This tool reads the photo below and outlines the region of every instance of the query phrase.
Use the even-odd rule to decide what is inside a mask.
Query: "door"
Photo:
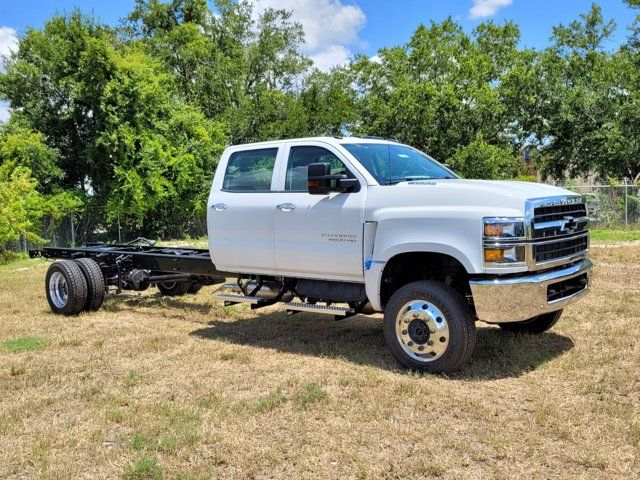
[[[274,193],[275,215],[274,219],[275,237],[275,255],[278,272],[283,275],[350,281],[361,281],[363,277],[362,251],[364,202],[366,191],[364,180],[355,174],[341,154],[328,145],[320,142],[313,144],[306,143],[302,144],[288,144],[281,163],[284,168],[278,191]],[[357,191],[341,193],[334,192],[324,195],[309,195],[307,187],[307,164],[325,162],[331,164],[331,174],[344,173],[360,182]]]
[[[273,273],[275,269],[273,220],[275,212],[272,189],[273,175],[279,147],[236,150],[230,154],[225,165],[220,166],[226,170],[223,179],[213,186],[213,190],[208,203],[208,231],[213,262],[219,270],[231,272],[250,273]]]

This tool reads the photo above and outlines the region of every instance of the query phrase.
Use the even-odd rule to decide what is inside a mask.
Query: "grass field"
[[[338,322],[304,313],[288,318],[277,309],[257,313],[245,308],[224,308],[205,287],[197,296],[165,299],[150,291],[144,295],[111,297],[101,311],[69,319],[50,314],[44,295],[45,261],[20,261],[0,268],[0,478],[510,478],[639,478],[640,467],[640,244],[594,244],[591,253],[596,264],[593,292],[568,310],[554,330],[539,336],[505,334],[497,328],[480,324],[477,349],[468,368],[452,377],[422,376],[401,371],[384,346],[380,319],[361,317]]]

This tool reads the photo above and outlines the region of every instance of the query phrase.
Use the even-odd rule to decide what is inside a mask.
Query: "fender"
[[[390,259],[400,254],[417,252],[426,253],[435,253],[444,254],[453,257],[461,263],[467,272],[474,272],[473,262],[461,251],[447,244],[432,242],[408,242],[392,246],[379,254],[374,256],[365,266],[365,282],[366,294],[374,310],[378,311],[382,311],[380,292],[380,287],[385,266]]]

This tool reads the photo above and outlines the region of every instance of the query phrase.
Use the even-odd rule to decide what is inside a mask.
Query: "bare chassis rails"
[[[151,245],[129,244],[110,244],[95,243],[80,247],[47,247],[40,250],[29,250],[30,258],[66,259],[73,260],[81,258],[90,258],[96,261],[102,270],[107,286],[115,286],[118,293],[123,289],[140,289],[144,286],[158,282],[195,282],[202,285],[222,283],[225,279],[225,275],[217,270],[213,264],[208,250],[204,249],[169,247],[160,247]],[[151,274],[145,273],[136,277],[136,272],[151,272]]]

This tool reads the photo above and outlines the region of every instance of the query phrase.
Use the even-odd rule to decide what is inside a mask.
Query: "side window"
[[[249,150],[236,152],[231,155],[228,161],[223,184],[223,189],[233,191],[267,191],[271,189],[271,184],[273,172],[278,150],[277,148],[268,148],[270,149]]]
[[[293,146],[290,150],[286,174],[285,190],[290,191],[307,191],[307,166],[312,163],[329,163],[331,166],[331,174],[347,174],[351,179],[353,176],[338,157],[325,148],[316,146]]]

